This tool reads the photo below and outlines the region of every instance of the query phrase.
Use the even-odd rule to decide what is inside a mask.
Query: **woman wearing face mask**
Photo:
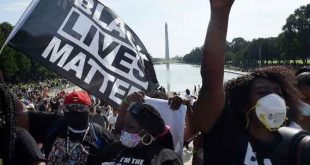
[[[277,164],[284,164],[276,156],[277,146],[283,140],[278,131],[281,126],[299,127],[295,122],[298,106],[298,100],[299,96],[297,90],[293,87],[294,74],[290,69],[283,67],[269,67],[257,70],[250,74],[231,80],[225,84],[226,105],[222,115],[212,129],[204,135],[205,145],[204,147],[206,164],[256,164],[260,165]],[[292,158],[290,163],[286,162],[284,163],[294,164],[296,158]],[[224,157],[224,159],[218,159],[219,156]]]
[[[302,148],[308,144],[302,146],[297,143],[293,144],[286,140],[282,133],[283,128],[278,128],[285,125],[295,125],[296,115],[298,107],[298,93],[292,84],[295,79],[294,74],[289,69],[282,67],[274,67],[259,69],[250,74],[238,78],[230,81],[223,86],[224,63],[225,55],[226,37],[230,10],[234,0],[210,0],[210,4],[211,12],[209,25],[203,49],[203,54],[201,66],[202,85],[198,99],[193,105],[193,109],[189,117],[191,130],[194,132],[199,131],[203,132],[203,136],[204,164],[211,165],[238,165],[242,164],[253,165],[264,165],[271,164],[276,165],[291,164],[297,164],[303,154],[298,148]],[[279,149],[281,143],[285,144],[284,150]],[[306,164],[310,164],[310,160],[305,160]],[[291,152],[284,153],[286,150]]]
[[[120,141],[113,144],[102,150],[96,161],[96,164],[108,164],[112,163],[119,164],[157,164],[155,165],[164,164],[183,164],[181,160],[173,150],[173,145],[172,136],[168,128],[165,124],[160,115],[152,106],[146,104],[136,103],[127,111],[130,112],[126,114],[125,121],[125,126],[121,134]]]

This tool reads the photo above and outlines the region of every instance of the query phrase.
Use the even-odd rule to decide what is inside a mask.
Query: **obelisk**
[[[169,64],[170,66],[169,61],[169,46],[168,31],[168,26],[166,21],[165,26],[165,58],[166,62],[167,76],[167,92],[170,92],[170,73],[169,66],[170,68]]]
[[[165,26],[165,58],[168,63],[169,60],[169,46],[168,31],[168,26],[166,21]]]

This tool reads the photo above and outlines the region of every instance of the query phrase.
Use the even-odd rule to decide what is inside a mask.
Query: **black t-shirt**
[[[223,112],[221,116],[217,122],[209,132],[204,134],[203,140],[204,160],[204,164],[209,165],[239,165],[244,164],[244,160],[247,149],[248,142],[248,138],[244,131],[244,127],[241,121],[243,121],[226,107]]]
[[[33,164],[34,162],[41,161],[45,161],[45,159],[43,155],[39,149],[37,145],[37,144],[33,138],[29,133],[29,132],[24,129],[20,128],[16,128],[16,137],[14,155],[14,156],[12,160],[14,161],[9,164],[17,165],[24,164]]]
[[[273,151],[277,146],[281,139],[276,137],[272,143],[264,143],[260,141],[256,140],[252,138],[251,143],[252,150],[248,150],[248,146],[250,141],[250,135],[246,132],[244,120],[241,115],[234,113],[227,105],[217,122],[209,132],[204,134],[203,140],[204,160],[204,164],[209,165],[244,165],[247,152],[254,154],[254,148],[259,149],[255,154],[256,155],[251,156],[250,161],[256,164],[263,164],[265,159],[270,161],[271,163],[276,164],[277,160],[273,156]]]
[[[91,123],[86,133],[76,134],[69,131],[63,117],[58,115],[38,113],[29,113],[30,129],[31,133],[37,141],[43,143],[45,156],[47,158],[48,164],[75,163],[73,164],[92,164],[92,163],[98,152],[98,151],[108,143],[110,143],[115,140],[112,135],[101,127],[95,123]],[[82,140],[82,144],[80,143]]]
[[[102,150],[101,151],[96,160],[94,164],[97,165],[110,165],[114,164],[125,165],[180,165],[184,163],[182,161],[175,152],[167,148],[164,148],[160,146],[152,145],[148,146],[144,146],[140,148],[128,148],[123,146],[120,142],[116,142],[116,143],[111,144]]]

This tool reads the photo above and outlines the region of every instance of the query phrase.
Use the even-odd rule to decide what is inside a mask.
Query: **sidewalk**
[[[249,72],[243,72],[234,70],[224,69],[224,72],[232,73],[241,75],[245,75],[251,73]]]

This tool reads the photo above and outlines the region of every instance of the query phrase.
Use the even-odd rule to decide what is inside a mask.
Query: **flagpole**
[[[6,40],[0,50],[0,56],[2,52],[7,43],[7,42]]]

